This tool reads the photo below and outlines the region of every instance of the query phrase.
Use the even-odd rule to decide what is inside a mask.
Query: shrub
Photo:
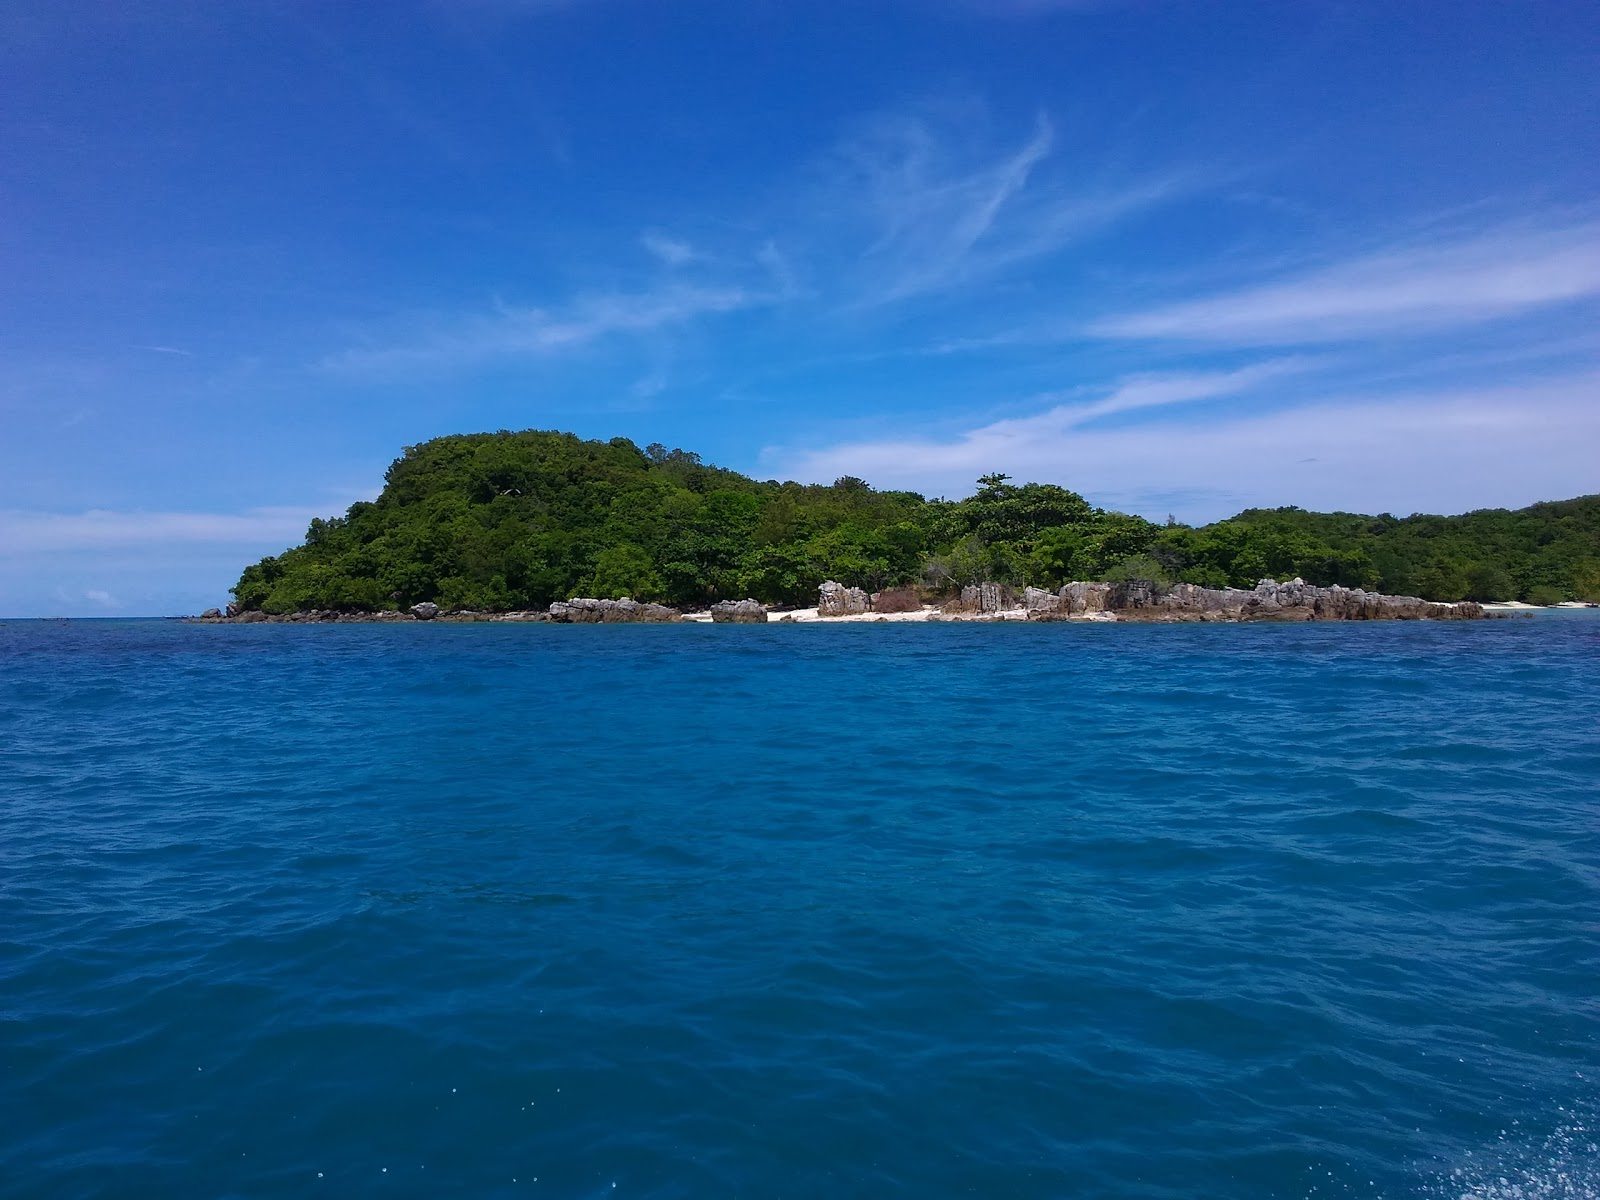
[[[1105,572],[1103,578],[1110,582],[1146,582],[1163,588],[1171,586],[1172,580],[1160,563],[1148,555],[1131,555],[1116,563]]]
[[[921,610],[921,599],[915,587],[902,587],[874,593],[871,598],[871,611],[880,613],[911,612]]]
[[[1475,564],[1467,572],[1466,580],[1467,586],[1466,597],[1474,601],[1487,602],[1508,600],[1514,597],[1516,592],[1515,584],[1508,572],[1497,565]]]

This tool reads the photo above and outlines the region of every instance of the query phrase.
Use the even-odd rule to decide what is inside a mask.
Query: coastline
[[[969,613],[948,613],[938,605],[926,604],[917,610],[894,612],[869,611],[836,615],[823,615],[817,607],[768,610],[768,623],[846,624],[861,623],[923,623],[1028,621],[1029,613],[1025,607],[1017,606],[991,612]],[[1070,616],[1068,620],[1104,623],[1119,620],[1115,613],[1101,611]],[[682,621],[695,623],[713,623],[714,617],[710,610],[684,612]]]
[[[1531,613],[1565,610],[1580,610],[1600,608],[1600,604],[1591,603],[1579,600],[1572,600],[1550,605],[1537,605],[1520,601],[1483,602],[1482,606],[1486,612],[1519,613]]]
[[[875,593],[829,581],[820,585],[817,605],[808,607],[767,606],[753,599],[719,601],[708,609],[684,612],[657,603],[580,597],[552,603],[546,611],[443,611],[433,602],[419,602],[406,611],[348,612],[321,610],[276,614],[230,605],[226,613],[214,608],[187,620],[207,624],[304,623],[488,622],[581,624],[594,623],[847,623],[1068,621],[1073,622],[1303,622],[1393,620],[1475,620],[1516,615],[1517,610],[1499,611],[1471,601],[1434,602],[1411,596],[1393,596],[1337,586],[1322,588],[1297,579],[1282,583],[1263,578],[1254,589],[1212,589],[1193,584],[1160,585],[1146,581],[1068,583],[1055,592],[1028,586],[1019,593],[1010,586],[985,582],[942,595],[933,602],[909,586]]]

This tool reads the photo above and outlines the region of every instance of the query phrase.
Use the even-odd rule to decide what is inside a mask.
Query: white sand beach
[[[991,613],[944,614],[937,606],[924,605],[919,611],[880,613],[868,612],[838,616],[822,617],[816,607],[768,612],[768,623],[824,623],[829,624],[895,622],[957,621],[991,623],[998,621],[1027,621],[1027,610],[1020,606]],[[1092,612],[1068,618],[1075,621],[1113,621],[1118,618],[1111,612]],[[712,623],[710,611],[684,613],[684,621]]]
[[[1520,601],[1488,602],[1481,605],[1486,612],[1540,611],[1550,609],[1579,609],[1596,608],[1595,604],[1576,600],[1562,602],[1552,605],[1538,605]]]

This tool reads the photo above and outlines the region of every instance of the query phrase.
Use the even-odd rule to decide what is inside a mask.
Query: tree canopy
[[[1437,600],[1600,599],[1600,496],[1453,517],[1323,514],[1294,509],[1254,510],[1199,528],[1103,510],[1066,488],[986,474],[974,496],[955,502],[877,488],[849,476],[826,486],[758,480],[704,463],[695,453],[616,438],[604,443],[548,430],[445,436],[409,448],[390,466],[379,498],[353,505],[343,517],[312,520],[303,544],[246,568],[233,591],[242,607],[277,613],[315,609],[374,610],[434,601],[444,608],[531,609],[578,595],[660,601],[686,608],[747,595],[768,603],[810,603],[826,578],[872,590],[912,583],[940,590],[984,580],[1054,587],[1073,579],[1136,578],[1246,587],[1267,576],[1357,586]]]

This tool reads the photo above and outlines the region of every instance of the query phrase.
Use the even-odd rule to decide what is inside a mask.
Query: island
[[[1295,508],[1253,509],[1201,527],[1107,510],[1064,487],[987,474],[964,500],[930,498],[846,476],[826,485],[760,480],[706,463],[696,453],[617,438],[601,442],[550,430],[444,436],[406,449],[389,468],[381,494],[334,517],[312,521],[302,544],[244,568],[229,604],[203,615],[211,621],[399,620],[532,620],[571,623],[697,619],[731,624],[771,620],[1284,620],[1457,619],[1481,615],[1484,602],[1600,601],[1600,495],[1454,516],[1318,513]]]

